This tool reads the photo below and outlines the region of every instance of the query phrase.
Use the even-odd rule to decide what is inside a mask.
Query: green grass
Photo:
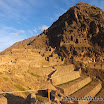
[[[16,89],[20,91],[24,91],[25,89],[19,85],[14,85]]]
[[[26,71],[33,76],[38,77],[38,78],[41,77],[41,76],[29,71],[30,70]]]
[[[26,87],[30,90],[32,89],[30,87]]]
[[[48,101],[48,98],[47,97],[43,97],[39,95],[36,95],[36,99],[41,101],[45,101],[43,100]]]
[[[3,80],[8,81],[9,79],[5,77],[3,77]]]
[[[1,75],[2,75],[1,71],[0,74]]]
[[[40,77],[42,76],[36,74],[32,72],[30,72],[31,75],[39,78]]]
[[[80,77],[76,79],[68,82],[57,85],[58,86],[60,86],[68,84],[77,80],[81,79],[81,77]]]
[[[25,91],[26,89],[19,85],[14,85],[15,88],[19,91]],[[28,92],[21,92],[25,95],[27,96],[31,93]]]

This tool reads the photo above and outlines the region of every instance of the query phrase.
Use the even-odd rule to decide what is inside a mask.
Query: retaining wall
[[[66,73],[60,76],[58,76],[58,75],[52,78],[51,77],[53,85],[57,85],[65,83],[71,81],[80,77],[80,72],[78,71],[73,71],[71,72],[66,74]]]
[[[86,85],[91,82],[91,78],[89,77],[85,77],[87,78],[80,79],[79,81],[75,81],[67,85],[64,85],[60,87],[64,90],[64,94],[67,95],[68,95],[72,94]]]
[[[71,72],[72,71],[74,71],[74,65],[72,64],[70,65],[62,65],[53,67],[57,70],[54,74],[53,73],[51,77],[59,76],[67,74]]]
[[[93,97],[101,90],[102,86],[100,82],[90,91],[90,92],[85,95],[85,97],[91,96],[92,97]],[[78,104],[87,104],[91,101],[81,100],[83,101],[78,101]]]

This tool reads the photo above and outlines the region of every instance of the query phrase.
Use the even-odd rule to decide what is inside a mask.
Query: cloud
[[[13,27],[6,26],[4,25],[0,25],[0,44],[2,44],[0,47],[0,51],[2,51],[7,48],[14,44],[16,42],[29,38],[33,36],[39,35],[40,31],[44,31],[43,30],[48,28],[48,26],[44,25],[39,28],[39,27],[28,30],[24,29],[26,30],[20,29],[20,30]]]
[[[36,28],[32,31],[35,33],[37,33],[37,29]]]
[[[19,30],[13,27],[4,26],[0,26],[0,42],[1,46],[0,47],[0,51],[2,51],[7,48],[14,44],[16,42],[21,41],[19,40],[23,40],[30,37],[28,37],[28,36],[24,34],[26,32],[23,30]],[[21,34],[21,35],[20,36],[20,34]],[[18,35],[18,36],[17,37],[17,35]]]
[[[28,30],[28,33],[32,35],[33,37],[34,34],[32,30]]]
[[[39,34],[38,32],[41,30],[38,28],[34,28],[32,29],[27,31],[27,34],[28,32],[31,36],[35,36]]]
[[[0,42],[1,46],[0,47],[0,51],[2,51],[7,48],[14,44],[16,42],[29,38],[35,35],[38,35],[38,32],[39,28],[35,28],[28,30],[24,29],[26,30],[20,29],[20,30],[13,27],[6,26],[4,25],[0,25]]]
[[[23,0],[11,0],[13,1],[7,0],[0,0],[0,12],[1,14],[0,15],[3,14],[2,16],[4,21],[5,19],[5,21],[9,19],[12,20],[10,19],[15,20],[15,22],[22,20],[25,21],[23,20],[27,20],[27,16],[29,16],[30,12],[29,11],[31,10],[31,6],[30,5],[27,1]],[[0,18],[1,20],[1,16]]]
[[[40,30],[43,31],[49,28],[49,26],[43,25],[44,26],[40,27]]]
[[[19,31],[15,33],[11,33],[12,35],[16,35],[17,36],[21,34],[24,34],[26,32],[23,30],[19,30]]]

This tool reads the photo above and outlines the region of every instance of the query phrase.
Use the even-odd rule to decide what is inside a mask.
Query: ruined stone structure
[[[39,35],[16,43],[15,44],[4,51],[0,53],[0,85],[0,89],[4,91],[22,90],[37,89],[48,88],[55,91],[57,99],[59,94],[66,97],[71,95],[76,97],[89,96],[95,96],[100,90],[102,86],[101,87],[101,82],[98,80],[100,79],[103,81],[100,77],[95,75],[95,79],[89,76],[87,76],[88,72],[87,66],[90,68],[94,69],[95,68],[100,69],[104,67],[103,63],[104,45],[103,47],[104,39],[104,13],[100,8],[93,6],[90,5],[86,3],[79,3],[74,6],[70,8],[67,12],[60,16],[58,20],[52,24],[49,28]],[[21,96],[25,99],[29,93],[15,93],[16,96]],[[84,104],[88,104],[90,102],[88,101],[76,101],[72,103]],[[84,73],[81,73],[81,68],[83,69],[82,72]],[[102,64],[99,63],[101,60]],[[96,77],[99,78],[99,79],[96,79]],[[75,70],[78,69],[80,70]]]
[[[80,100],[76,101],[78,100],[73,100],[73,103],[71,103],[71,100],[70,102],[69,100],[70,104],[87,104],[91,101],[87,100],[81,100],[81,97],[85,96],[86,97],[90,96],[93,97],[99,92],[102,87],[101,82],[100,80],[96,80],[91,78],[92,77],[81,75],[81,72],[78,72],[81,70],[75,71],[74,72],[74,68],[73,65],[69,65],[65,66],[61,66],[64,68],[65,67],[68,67],[64,69],[64,73],[60,68],[62,67],[58,66],[60,67],[56,67],[57,69],[50,77],[50,83],[56,88],[56,92],[57,92],[55,96],[57,97],[57,94],[61,94],[61,96],[68,97],[66,96],[73,97],[77,97],[75,98]],[[60,96],[59,99],[61,98]]]

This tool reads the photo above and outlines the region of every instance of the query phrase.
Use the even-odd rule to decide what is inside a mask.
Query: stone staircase
[[[90,104],[88,103],[92,100],[88,99],[88,96],[94,97],[101,89],[102,87],[101,81],[100,81],[97,79],[92,78],[89,76],[82,75],[80,70],[76,71],[74,70],[74,66],[72,65],[68,65],[66,66],[56,66],[55,69],[58,69],[51,75],[50,79],[51,83],[57,90],[55,95],[53,96],[59,96],[57,95],[61,94],[61,100],[64,96],[64,98],[71,98],[73,97],[76,99],[72,100],[69,99],[69,101],[66,99],[66,101],[64,101],[60,100],[63,102],[62,104]],[[61,69],[63,68],[64,70]],[[60,99],[60,97],[58,98]],[[89,100],[86,100],[87,99]]]

